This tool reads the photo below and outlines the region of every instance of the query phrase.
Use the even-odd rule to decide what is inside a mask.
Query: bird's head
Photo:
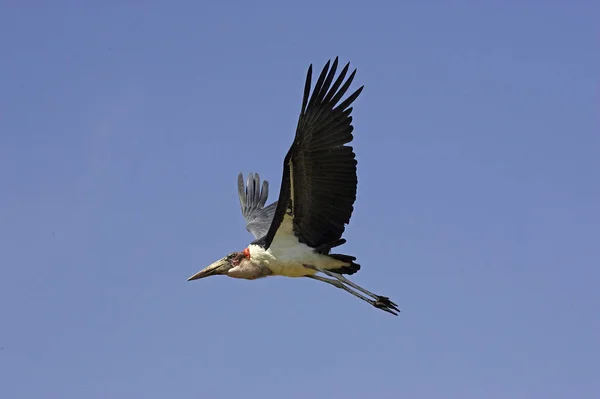
[[[207,267],[192,276],[188,278],[188,281],[195,280],[210,276],[217,275],[227,275],[228,271],[233,268],[239,266],[241,262],[249,258],[249,250],[245,249],[244,251],[240,252],[234,252],[219,260],[213,263]]]

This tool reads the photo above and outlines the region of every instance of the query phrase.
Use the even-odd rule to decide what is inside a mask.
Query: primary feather
[[[239,173],[237,182],[241,211],[246,221],[246,228],[257,240],[266,235],[271,225],[277,204],[277,201],[265,207],[266,202],[268,198],[269,188],[268,180],[263,181],[262,188],[259,174],[249,173],[247,181],[245,185],[242,173]]]

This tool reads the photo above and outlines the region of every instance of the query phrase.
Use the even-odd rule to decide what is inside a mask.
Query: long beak
[[[225,274],[230,267],[230,265],[226,258],[222,258],[187,279],[190,281],[195,280],[214,275]]]

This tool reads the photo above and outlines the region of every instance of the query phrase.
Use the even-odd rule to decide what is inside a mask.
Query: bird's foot
[[[401,311],[395,303],[391,301],[388,297],[381,296],[377,296],[375,302],[374,300],[373,306],[380,309],[397,316],[400,311]]]

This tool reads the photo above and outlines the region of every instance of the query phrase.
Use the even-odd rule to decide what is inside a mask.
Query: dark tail
[[[345,262],[350,263],[350,265],[341,267],[337,269],[328,269],[334,273],[351,275],[359,271],[361,266],[359,264],[355,263],[356,257],[348,255],[338,254],[329,254],[328,256],[341,261]]]

